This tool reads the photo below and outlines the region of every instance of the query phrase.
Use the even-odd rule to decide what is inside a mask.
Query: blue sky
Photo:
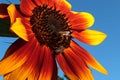
[[[91,53],[108,71],[110,73],[107,76],[100,73],[92,69],[93,74],[95,78],[95,80],[117,80],[119,79],[120,65],[120,47],[120,36],[119,38],[120,30],[120,8],[119,10],[120,4],[120,0],[68,0],[72,5],[72,10],[77,11],[85,11],[89,12],[93,14],[95,18],[95,24],[89,29],[94,29],[99,30],[107,34],[108,36],[106,40],[101,44],[98,46],[90,46],[83,44],[79,42],[77,42],[81,45]],[[0,37],[0,57],[1,59],[3,55],[6,50],[10,44],[11,43],[16,39],[12,38],[6,38]],[[13,3],[17,3],[20,1],[18,0],[9,0]],[[0,2],[2,2],[6,3],[8,1],[4,0],[0,0]],[[0,78],[0,80],[2,80],[2,78]]]

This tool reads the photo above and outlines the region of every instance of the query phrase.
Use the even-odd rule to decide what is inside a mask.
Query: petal
[[[6,74],[5,74],[3,78],[5,80],[9,80],[10,73]]]
[[[54,78],[57,78],[53,76],[56,75],[57,77],[57,73],[55,73],[52,71],[58,72],[53,69],[56,69],[56,64],[54,56],[53,57],[52,52],[47,46],[43,46],[45,47],[44,51],[45,49],[44,53],[40,53],[43,54],[44,54],[44,58],[41,66],[41,71],[40,72],[39,79],[37,80],[44,80],[42,79],[47,80],[53,80],[51,79],[58,80]],[[48,69],[48,67],[49,67],[49,68]]]
[[[70,11],[72,7],[71,4],[66,0],[55,0],[55,5],[53,6],[55,6],[57,10],[59,10],[63,13],[71,12]],[[53,1],[54,3],[54,0]]]
[[[45,57],[44,58],[45,52],[45,46],[40,46],[39,49],[40,50],[39,53],[38,65],[37,63],[36,67],[32,73],[28,76],[28,80],[39,80],[39,78],[41,67],[43,63],[43,61]]]
[[[36,7],[34,3],[33,4],[32,0],[21,0],[20,3],[20,10],[27,16],[31,16],[32,14],[32,10]]]
[[[27,61],[28,57],[30,54],[29,53],[34,49],[30,46],[34,43],[33,42],[29,42],[27,43],[22,47],[13,53],[11,53],[13,54],[4,59],[0,61],[0,75],[2,75],[10,72],[16,69],[26,62],[26,59]]]
[[[9,16],[10,16],[11,23],[12,25],[15,21],[17,17],[19,17],[23,18],[23,17],[17,10],[14,4],[10,4],[7,9],[8,11]]]
[[[44,57],[44,53],[41,53],[44,51],[44,47],[43,46],[39,46],[38,48],[39,52],[38,50],[39,53],[37,54],[39,54],[37,62],[36,67],[34,67],[34,69],[30,74],[28,77],[28,80],[38,80],[40,73],[40,71],[42,63]]]
[[[53,65],[54,63],[53,70],[52,76],[51,80],[58,80],[58,70],[57,65],[54,59]]]
[[[19,39],[15,41],[7,50],[3,58],[4,59],[12,54],[24,45],[26,44],[26,41],[22,40],[23,39]]]
[[[71,13],[69,16],[70,20],[70,24],[73,26],[71,26],[73,30],[81,30],[91,27],[94,23],[94,18],[90,13],[84,12],[78,12],[80,13],[76,12]]]
[[[39,53],[39,47],[36,43],[36,42],[33,43],[35,44],[31,46],[35,46],[31,48],[33,49],[29,52],[30,55],[27,61],[21,66],[12,72],[10,76],[9,80],[24,80],[29,76],[32,71],[34,71],[34,69],[38,63],[37,64],[38,60],[39,56],[38,57]],[[33,58],[34,56],[34,60]],[[33,39],[33,41],[34,41],[34,40]]]
[[[52,1],[50,0],[34,0],[35,4],[38,4],[36,5],[40,6],[48,4],[49,1]]]
[[[57,9],[58,11],[59,9],[62,13],[66,13],[70,11],[71,9],[71,4],[67,2],[69,1],[64,0],[35,0],[35,4],[40,5],[38,6],[47,5],[50,7],[53,7]]]
[[[94,80],[94,79],[90,70],[86,64],[81,58],[81,57],[76,55],[70,48],[67,49],[64,51],[66,58],[68,61],[68,63],[72,64],[70,65],[73,69],[74,68],[75,73],[78,75],[81,80]]]
[[[8,17],[8,13],[7,10],[8,4],[1,4],[0,2],[0,18],[7,18]]]
[[[103,42],[106,37],[106,34],[103,33],[99,31],[95,30],[84,30],[80,32],[73,32],[72,35],[74,37],[80,41],[81,41],[87,44],[92,45],[98,45]]]
[[[66,60],[66,59],[63,54],[60,53],[60,54],[56,56],[57,61],[61,68],[65,74],[66,75],[68,75],[66,76],[73,80],[78,80],[79,78],[75,73],[73,70],[73,69]]]
[[[57,80],[57,67],[55,61],[56,60],[52,61],[51,60],[50,57],[51,59],[50,55],[52,56],[52,60],[54,59],[53,55],[50,54],[52,52],[46,47],[47,46],[42,46],[41,45],[40,49],[39,53],[40,51],[38,63],[34,69],[34,71],[28,76],[28,80],[44,80],[42,79],[49,80]],[[53,64],[55,65],[52,65],[54,67],[48,68],[46,70],[46,65],[51,66],[51,62]],[[46,61],[46,56],[48,61],[49,60],[51,61],[46,63],[45,59]],[[49,51],[51,52],[49,53],[48,54]],[[47,56],[46,54],[47,53]]]
[[[94,79],[90,70],[86,65],[86,63],[79,57],[69,48],[65,50],[63,55],[66,61],[64,62],[62,62],[62,65],[60,62],[60,66],[61,66],[65,63],[69,65],[70,69],[74,72],[74,75],[72,75],[72,73],[69,77],[69,75],[67,75],[71,73],[65,70],[66,69],[64,66],[63,71],[66,71],[66,73],[65,73],[68,77],[69,78],[72,80],[77,80],[79,79],[75,79],[74,76],[75,75],[79,77],[80,80],[94,80]]]
[[[4,15],[0,14],[0,18],[7,18],[8,16],[9,15]]]
[[[30,76],[29,74],[27,80],[38,80],[39,76],[40,71],[39,73],[40,69],[40,64],[38,63],[34,69],[30,74]]]
[[[83,48],[74,42],[72,41],[70,45],[71,49],[73,50],[76,55],[77,55],[86,62],[86,64],[98,71],[105,74],[109,74],[108,73],[105,69],[93,56]]]
[[[14,24],[10,27],[10,30],[14,32],[16,34],[21,38],[25,40],[26,41],[28,41],[28,36],[27,29],[26,29],[24,24],[22,23],[21,18],[16,18],[16,20]]]

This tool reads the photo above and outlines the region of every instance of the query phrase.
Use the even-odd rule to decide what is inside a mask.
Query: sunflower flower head
[[[101,43],[106,37],[106,36],[107,35],[102,32],[95,30],[91,30],[87,28],[90,28],[94,23],[94,18],[90,13],[84,12],[79,12],[71,11],[71,4],[66,1],[68,0],[20,0],[20,5],[18,6],[13,5],[15,4],[10,4],[7,8],[7,12],[6,16],[10,18],[11,24],[10,30],[14,33],[20,38],[14,42],[8,49],[4,57],[0,62],[0,75],[4,75],[4,80],[57,80],[57,62],[67,77],[72,80],[94,80],[90,69],[88,68],[90,67],[102,73],[107,74],[108,74],[104,67],[87,51],[79,45],[72,39],[75,38],[84,43],[90,45],[97,45]],[[2,14],[6,14],[4,12],[0,13],[0,18],[4,18],[6,17]]]
[[[49,7],[48,5],[41,5],[43,6],[39,6],[35,8],[34,9],[32,13],[33,13],[30,19],[30,23],[32,26],[32,30],[36,37],[38,41],[41,45],[45,45],[50,46],[48,47],[56,53],[59,53],[63,51],[64,49],[69,47],[71,38],[71,33],[70,24],[68,23],[68,19],[65,14],[60,13],[60,10],[56,10],[56,8]]]

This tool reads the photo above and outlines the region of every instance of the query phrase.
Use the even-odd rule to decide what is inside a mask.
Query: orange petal
[[[35,68],[33,72],[28,76],[28,80],[35,80],[33,79],[38,80],[39,80],[39,77],[41,69],[43,62],[43,61],[45,57],[44,58],[45,52],[45,50],[46,46],[40,46],[39,48],[40,52],[39,50],[39,56],[38,63]]]
[[[67,62],[65,56],[64,58],[64,54],[63,56],[60,52],[60,54],[56,56],[57,61],[61,68],[65,74],[66,75],[68,75],[66,76],[73,80],[78,80],[79,78],[75,73],[73,70],[73,68],[69,65],[72,65]]]
[[[27,29],[26,29],[24,24],[21,22],[21,18],[16,18],[16,22],[11,26],[10,30],[11,30],[21,38],[25,40],[26,41],[28,41],[28,36]]]
[[[7,10],[8,4],[0,4],[0,18],[7,18],[8,17],[8,13]]]
[[[10,72],[16,69],[26,62],[27,59],[28,61],[28,57],[33,49],[33,47],[31,47],[33,43],[34,42],[29,42],[27,43],[22,47],[16,51],[6,58],[0,61],[0,75],[2,75]]]
[[[65,69],[66,66],[62,68],[65,73],[68,77],[69,78],[72,80],[77,80],[81,79],[82,80],[94,80],[94,79],[90,70],[86,65],[82,59],[80,58],[82,57],[79,57],[69,48],[65,50],[63,55],[66,61],[61,63],[60,62],[60,66],[64,65],[64,63],[67,63],[72,71],[75,72],[73,73],[75,74],[73,75],[71,74],[72,75],[67,75],[71,73],[69,72],[65,70],[66,68]],[[78,79],[73,78],[76,76],[73,76],[76,75],[77,76],[80,78]]]
[[[45,1],[43,0],[34,0],[35,4],[38,6],[44,5],[42,3],[42,1]]]
[[[41,66],[43,61],[44,55],[44,53],[41,53],[44,51],[44,47],[42,46],[37,45],[40,46],[38,48],[39,52],[38,50],[39,53],[36,54],[39,54],[38,58],[37,63],[33,70],[28,77],[28,80],[40,80],[37,78],[39,78]]]
[[[26,80],[38,80],[40,71],[40,64],[38,63],[34,69],[30,74],[29,76],[28,74],[28,79]]]
[[[9,17],[10,15],[11,24],[12,24],[16,21],[16,17],[17,19],[18,17],[22,19],[23,20],[24,20],[26,21],[24,22],[29,21],[30,18],[29,17],[25,17],[22,15],[17,11],[18,9],[17,10],[14,4],[10,4],[7,9],[8,11]],[[18,7],[19,7],[19,5],[15,5]]]
[[[58,80],[58,70],[56,62],[54,60],[53,65],[54,63],[53,70],[52,76],[51,80]],[[53,56],[53,58],[54,58],[54,57]]]
[[[33,4],[32,0],[21,0],[20,3],[20,8],[23,13],[27,16],[31,16],[32,14],[32,10],[36,7],[34,3]]]
[[[30,50],[29,54],[31,55],[27,57],[29,57],[27,61],[20,67],[13,71],[10,76],[9,80],[26,80],[26,79],[30,74],[33,70],[34,71],[35,68],[38,63],[39,53],[40,49],[39,51],[39,46],[35,44],[37,42],[34,42],[34,44],[35,45],[30,46],[32,47],[32,49],[33,50]],[[34,60],[33,58],[34,55]],[[33,41],[34,41],[34,40],[33,39]],[[35,46],[33,47],[32,46]]]
[[[12,25],[15,21],[17,16],[18,17],[24,18],[22,16],[17,10],[14,4],[10,4],[7,9],[8,11],[9,16],[10,16],[11,23]]]
[[[37,6],[47,5],[49,2],[50,1],[52,0],[34,0],[35,2],[35,4],[39,5]]]
[[[59,10],[63,13],[69,12],[71,9],[71,4],[67,2],[69,1],[64,0],[35,0],[35,4],[40,5],[38,6],[44,5],[48,5],[49,7],[53,7],[57,9],[58,10]]]
[[[16,8],[19,7],[19,5],[16,5],[18,7],[15,7],[15,5],[14,4],[10,4],[7,9],[8,11],[9,17],[10,15],[11,24],[13,24],[15,22],[16,18],[21,18],[22,20],[26,20],[24,22],[27,23],[29,22],[28,21],[31,19],[28,17],[26,17],[22,14],[20,14],[19,9],[20,8]],[[26,21],[27,21],[27,22],[26,22]]]
[[[0,13],[0,18],[5,18],[9,16],[7,15],[1,15]]]
[[[76,69],[74,70],[77,75],[78,75],[81,80],[94,80],[94,79],[90,70],[88,67],[87,65],[86,67],[86,63],[82,60],[80,56],[78,56],[69,48],[64,51],[66,58],[68,61],[68,63],[70,63],[72,68]]]
[[[65,13],[70,12],[70,11],[72,7],[70,3],[66,0],[54,0],[56,1],[53,0],[54,3],[55,1],[55,5],[53,6],[55,6],[57,10],[59,10],[63,13]]]
[[[103,42],[106,37],[106,34],[103,33],[99,31],[95,30],[84,30],[80,32],[73,32],[72,35],[74,37],[80,41],[81,41],[87,44],[92,45],[98,45]]]
[[[10,73],[6,74],[5,74],[3,78],[5,80],[9,80]]]
[[[89,53],[83,48],[74,42],[72,41],[70,45],[75,54],[77,55],[86,62],[86,64],[98,71],[105,74],[109,74],[108,73],[102,65],[91,55],[89,54],[91,53]]]
[[[81,30],[91,27],[94,23],[94,18],[90,13],[84,12],[78,12],[80,13],[76,12],[73,12],[73,13],[69,15],[70,20],[70,24],[73,26],[71,26],[73,30]]]
[[[45,78],[44,74],[46,75],[47,74],[47,71],[44,72],[44,73],[40,71],[43,71],[44,69],[43,67],[45,67],[46,63],[44,61],[46,59],[46,50],[48,50],[49,51],[49,49],[46,49],[47,47],[46,46],[41,46],[41,47],[39,47],[39,49],[40,51],[39,51],[39,56],[38,57],[40,58],[38,59],[38,63],[36,64],[36,67],[34,67],[34,70],[31,72],[31,74],[28,76],[28,80],[43,80],[43,79],[47,79],[47,78]],[[54,74],[55,71],[55,76],[57,76],[57,72],[56,71],[57,71],[57,68],[56,65],[55,66],[53,66],[54,68],[53,68],[53,73],[50,74]],[[56,80],[55,78],[52,79],[51,80]],[[40,79],[40,75],[41,75],[41,79]],[[49,65],[49,63],[47,63]],[[45,70],[47,70],[46,68]],[[48,77],[47,75],[46,77]],[[50,60],[51,61],[51,60]],[[50,62],[51,63],[51,62]],[[45,64],[44,64],[45,63]],[[51,68],[50,69],[51,69]]]
[[[44,54],[44,58],[42,64],[41,71],[40,72],[39,79],[37,80],[44,80],[42,79],[47,80],[52,80],[53,76],[54,75],[58,76],[56,75],[58,74],[53,72],[56,67],[56,63],[54,58],[52,54],[52,51],[46,46],[45,45],[45,49],[44,53],[40,53],[43,54]],[[56,80],[58,79],[53,79]],[[48,69],[48,67],[49,67],[49,68]]]
[[[23,39],[19,39],[15,41],[7,50],[3,58],[3,59],[11,55],[12,54],[24,45],[25,45],[26,41],[22,40]]]

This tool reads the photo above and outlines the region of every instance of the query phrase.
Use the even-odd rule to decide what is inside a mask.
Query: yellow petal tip
[[[93,15],[87,12],[80,12],[80,15],[84,17],[84,18],[88,18],[85,20],[89,20],[87,22],[89,23],[86,25],[90,27],[94,25],[95,19]]]
[[[28,36],[27,31],[25,27],[21,21],[21,18],[16,18],[16,22],[11,26],[10,30],[14,32],[16,34],[21,38],[26,41],[28,41]]]
[[[103,68],[99,71],[102,73],[106,75],[108,75],[108,71],[104,68]]]

